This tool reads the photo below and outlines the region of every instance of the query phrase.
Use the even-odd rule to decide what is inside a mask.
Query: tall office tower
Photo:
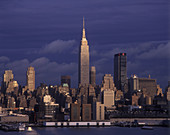
[[[14,77],[13,72],[12,74],[12,70],[5,70],[5,72],[3,76],[2,86],[1,91],[5,94],[6,93],[6,89],[7,89],[10,82],[11,81],[13,81]]]
[[[30,91],[34,91],[35,89],[35,72],[34,67],[30,67],[32,66],[28,67],[27,74],[26,79],[27,77],[27,86]]]
[[[112,74],[105,74],[103,77],[102,85],[101,88],[101,92],[104,90],[112,90],[116,91],[116,88],[113,81],[113,76],[110,75]]]
[[[5,71],[3,78],[3,82],[5,83],[6,87],[10,81],[14,79],[14,74],[13,76],[12,70],[5,70]]]
[[[71,86],[71,77],[69,76],[61,76],[61,85],[63,86],[68,85],[69,89]]]
[[[91,66],[90,75],[90,84],[94,87],[96,84],[96,71],[95,66]]]
[[[124,91],[124,86],[126,85],[127,79],[127,60],[126,53],[118,53],[120,54],[115,54],[114,59],[114,78],[115,84],[117,89]]]
[[[85,30],[84,21],[84,17],[83,19],[83,28],[82,37],[81,44],[79,50],[79,85],[88,85],[89,83],[89,47],[88,42],[85,35]]]

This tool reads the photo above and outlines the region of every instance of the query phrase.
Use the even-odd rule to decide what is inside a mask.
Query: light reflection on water
[[[25,133],[25,135],[41,135],[34,129],[31,131],[24,131]]]

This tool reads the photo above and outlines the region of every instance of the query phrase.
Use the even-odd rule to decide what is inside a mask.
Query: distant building
[[[17,81],[11,80],[8,84],[7,88],[6,89],[6,93],[10,93],[16,91],[18,91],[18,89],[19,85],[18,85]],[[19,92],[15,92],[17,93]]]
[[[132,101],[131,105],[134,106],[138,106],[138,103],[139,97],[135,92],[132,96]]]
[[[3,93],[5,93],[7,88],[10,81],[13,81],[14,77],[13,72],[12,74],[12,70],[5,70],[5,72],[3,76],[2,87],[1,89]]]
[[[30,91],[34,91],[35,89],[35,72],[34,67],[28,67],[26,78],[27,78],[27,86]]]
[[[113,81],[113,76],[110,75],[112,74],[105,74],[103,77],[102,85],[101,88],[101,92],[104,90],[114,90],[115,92],[116,88]]]
[[[95,97],[96,95],[94,86],[90,85],[89,84],[88,91],[88,96],[91,96]]]
[[[139,78],[139,88],[142,92],[144,96],[145,95],[147,97],[148,97],[148,104],[150,101],[149,102],[150,98],[151,100],[152,101],[154,97],[157,93],[157,86],[156,79],[146,78]]]
[[[93,103],[93,120],[105,120],[105,113],[104,104],[101,104],[100,102],[97,102]]]
[[[35,109],[34,107],[36,114],[37,112],[37,117],[41,119],[55,119],[57,114],[59,113],[59,104],[55,104],[52,100],[52,97],[49,95],[45,95],[43,98],[43,102],[42,102],[37,105],[35,105]]]
[[[70,119],[71,117],[71,121],[80,121],[80,104],[76,103],[72,103],[71,106],[71,112],[70,117],[71,115]]]
[[[27,115],[13,113],[11,114],[4,114],[0,115],[0,123],[28,123],[29,121],[29,116]]]
[[[105,107],[113,107],[111,106],[115,105],[115,97],[114,99],[115,95],[115,91],[111,90],[103,90],[102,93],[102,105],[103,103]]]
[[[91,121],[91,104],[82,104],[82,121]]]
[[[139,90],[139,78],[135,75],[134,75],[130,77],[129,82],[130,89],[130,93],[134,93],[132,92],[137,91]]]
[[[16,103],[14,97],[8,97],[7,106],[5,107],[10,108],[15,108],[16,107]]]
[[[88,102],[88,96],[89,90],[88,92],[89,88],[88,90],[88,85],[82,85],[80,86],[79,84],[79,90],[77,98],[78,96],[78,103],[83,104],[87,104]]]
[[[55,118],[57,113],[59,112],[59,104],[54,104],[56,103],[52,102],[48,104],[44,104],[44,118]]]
[[[3,77],[3,81],[6,85],[7,86],[10,81],[14,79],[14,74],[13,76],[12,70],[5,70],[4,76]]]
[[[25,95],[20,95],[18,98],[18,103],[17,103],[19,107],[24,108],[29,107],[27,105],[27,101]]]
[[[152,105],[153,103],[153,99],[149,96],[145,96],[145,101],[146,105]]]
[[[119,54],[115,54],[114,59],[114,80],[116,88],[120,90],[124,91],[124,87],[127,82],[127,59],[126,53],[117,53]]]
[[[166,92],[166,98],[169,103],[170,101],[170,86],[169,86]]]
[[[84,19],[83,20],[83,30],[81,44],[79,50],[79,85],[88,85],[89,83],[89,47],[88,42],[86,38],[85,32]]]
[[[124,95],[122,91],[121,90],[117,90],[116,93],[115,97],[115,101],[123,100],[124,99]]]
[[[35,105],[36,105],[37,101],[36,103],[36,98],[35,97],[31,97],[29,100],[29,108],[33,110]]]
[[[159,95],[163,96],[162,88],[160,88],[160,85],[157,85],[157,95]]]
[[[110,75],[112,74],[105,74],[103,77],[103,79],[101,89],[100,98],[103,105],[104,103],[104,106],[109,107],[110,107],[115,104],[115,94],[116,88],[113,81],[113,76]]]
[[[61,76],[61,85],[63,86],[68,85],[69,89],[71,86],[71,77],[69,76]]]
[[[94,87],[96,84],[96,71],[95,66],[91,66],[90,75],[90,84]]]

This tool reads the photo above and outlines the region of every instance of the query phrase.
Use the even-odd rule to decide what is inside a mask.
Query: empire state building
[[[79,50],[79,85],[88,85],[89,83],[89,47],[88,42],[86,38],[85,32],[85,28],[84,17],[83,19],[83,26],[82,37],[81,44]]]

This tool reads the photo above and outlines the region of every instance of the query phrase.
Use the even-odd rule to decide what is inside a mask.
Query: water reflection
[[[40,135],[36,130],[32,129],[32,131],[25,131],[24,134],[27,135]]]

